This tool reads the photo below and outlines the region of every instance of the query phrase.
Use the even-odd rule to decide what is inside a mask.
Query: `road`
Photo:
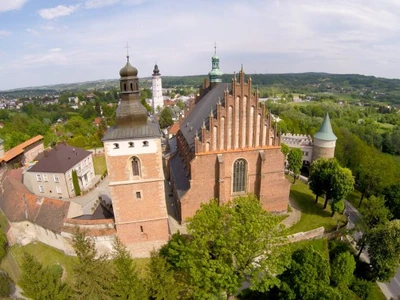
[[[390,298],[397,299],[400,295],[400,267],[396,274],[390,282],[378,282],[378,284],[387,299],[392,299]],[[352,229],[360,220],[360,213],[347,201],[345,201],[346,208],[345,212],[349,220],[348,229]],[[369,262],[368,253],[364,249],[362,257],[365,261]],[[356,231],[353,235],[354,239],[359,239],[363,233]]]

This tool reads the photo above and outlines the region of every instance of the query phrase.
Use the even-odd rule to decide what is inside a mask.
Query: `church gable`
[[[207,118],[203,119],[203,123],[199,132],[194,137],[196,154],[202,153],[227,151],[243,149],[251,149],[269,146],[279,146],[279,142],[276,133],[271,127],[271,116],[265,117],[266,110],[264,105],[259,105],[259,97],[258,92],[252,93],[252,83],[250,78],[245,82],[244,73],[242,69],[239,74],[239,83],[236,79],[236,75],[232,80],[232,86],[231,91],[224,89],[223,97],[218,98],[214,106],[209,108],[210,112]],[[197,105],[201,104],[201,100]]]

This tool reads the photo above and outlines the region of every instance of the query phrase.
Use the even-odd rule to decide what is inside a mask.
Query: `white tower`
[[[159,65],[155,64],[152,76],[152,106],[155,113],[157,107],[159,107],[162,109],[164,105],[162,93],[162,84],[161,75],[159,71],[158,66]]]

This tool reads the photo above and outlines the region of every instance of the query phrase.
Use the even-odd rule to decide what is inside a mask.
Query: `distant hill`
[[[378,77],[353,74],[304,73],[289,73],[287,74],[249,74],[246,76],[251,76],[254,87],[277,87],[289,92],[306,93],[324,92],[329,91],[350,93],[355,91],[358,94],[364,92],[372,92],[387,101],[400,103],[400,80],[396,79],[376,78]],[[0,91],[0,96],[19,97],[28,95],[33,96],[40,94],[56,94],[65,91],[102,90],[107,90],[119,87],[119,79],[104,80],[92,81],[77,83],[51,85],[38,87],[32,87],[17,89],[6,91]],[[207,75],[195,75],[191,76],[162,76],[163,87],[169,88],[183,86],[187,86],[196,87],[202,84]],[[151,77],[140,79],[141,87],[151,87]],[[231,82],[233,74],[224,74],[222,78],[223,82]]]

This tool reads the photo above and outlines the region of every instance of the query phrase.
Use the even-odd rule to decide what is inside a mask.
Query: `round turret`
[[[337,138],[333,132],[331,125],[330,120],[328,113],[327,113],[321,126],[318,132],[314,135],[313,156],[313,161],[314,161],[320,158],[333,158],[335,150],[336,142]]]
[[[127,62],[125,66],[121,69],[119,73],[121,77],[137,77],[138,71],[138,70],[129,63],[129,56],[127,56]]]

